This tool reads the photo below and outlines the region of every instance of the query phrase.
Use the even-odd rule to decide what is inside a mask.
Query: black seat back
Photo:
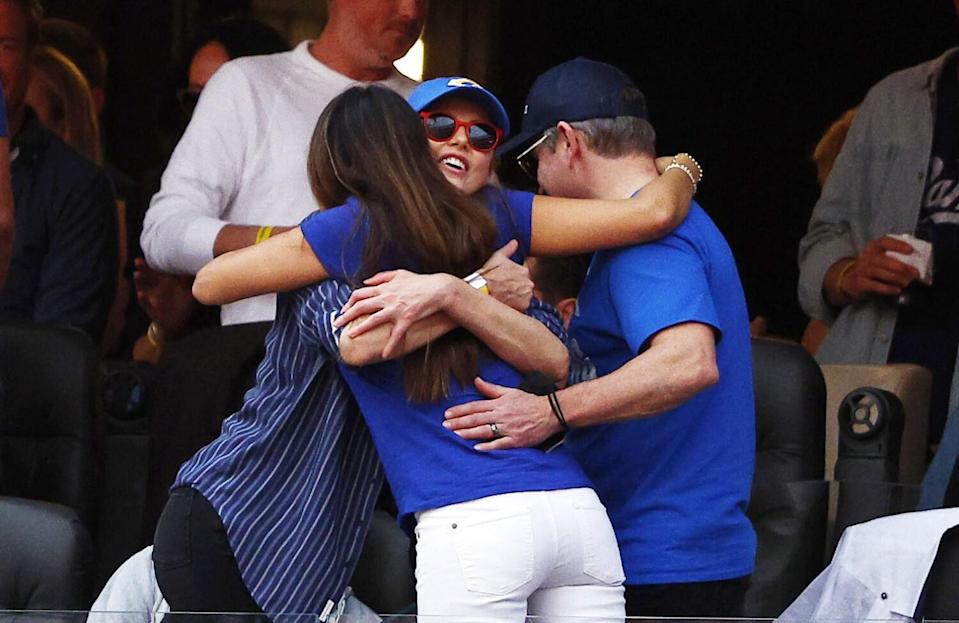
[[[807,352],[797,344],[775,340],[757,338],[752,340],[757,439],[756,482],[790,482],[822,479],[824,475],[825,445],[826,386],[819,366]]]
[[[88,531],[73,510],[57,504],[17,498],[0,497],[0,606],[0,610],[82,610],[90,607],[89,576],[92,554],[92,547]],[[34,618],[34,620],[83,621],[84,617],[79,613],[74,616],[47,616]]]
[[[768,618],[778,616],[822,569],[828,504],[828,485],[824,480],[825,422],[826,388],[820,368],[807,352],[797,344],[773,340],[753,339],[752,353],[756,412],[756,467],[748,513],[757,534],[757,561],[744,604],[745,617]]]
[[[95,506],[94,461],[94,430],[97,408],[97,352],[92,340],[77,330],[18,322],[2,322],[0,326],[0,459],[2,463],[0,494],[57,503],[75,510],[82,519],[89,522],[92,518]]]

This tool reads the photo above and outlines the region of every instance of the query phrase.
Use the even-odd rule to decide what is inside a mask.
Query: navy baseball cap
[[[578,57],[549,69],[538,77],[533,84],[527,97],[523,113],[520,133],[500,146],[496,153],[500,156],[519,149],[532,142],[548,129],[561,121],[573,122],[596,118],[611,118],[621,116],[632,116],[647,119],[648,115],[645,98],[631,78],[619,69],[609,64]]]
[[[435,102],[447,96],[454,95],[468,99],[478,104],[487,112],[492,122],[502,129],[504,137],[509,134],[510,127],[509,118],[504,107],[497,97],[473,80],[463,77],[440,77],[423,82],[412,91],[408,98],[408,102],[416,112],[421,112]]]

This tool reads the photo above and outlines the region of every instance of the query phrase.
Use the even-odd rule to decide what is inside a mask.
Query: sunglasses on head
[[[502,139],[503,131],[491,124],[482,122],[465,122],[444,113],[433,113],[424,111],[420,113],[427,136],[431,140],[438,142],[447,142],[457,133],[460,127],[465,128],[470,147],[481,152],[488,152],[493,150]]]

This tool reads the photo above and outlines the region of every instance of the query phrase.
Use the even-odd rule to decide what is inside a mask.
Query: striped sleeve
[[[334,280],[327,280],[316,285],[310,287],[298,319],[300,327],[305,339],[317,344],[334,357],[339,358],[339,342],[341,329],[333,326],[333,322],[350,297],[352,290],[347,284]]]
[[[557,338],[561,340],[564,344],[568,342],[568,335],[559,312],[554,306],[535,297],[533,297],[526,312],[527,315],[539,321],[547,327]]]

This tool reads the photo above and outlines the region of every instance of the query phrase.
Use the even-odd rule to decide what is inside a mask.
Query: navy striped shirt
[[[328,320],[346,301],[351,290],[331,282],[279,295],[275,324],[266,339],[266,354],[257,371],[255,386],[246,394],[242,408],[225,421],[220,436],[183,465],[173,486],[192,486],[207,498],[221,517],[246,586],[259,606],[267,613],[321,613],[328,600],[337,601],[348,583],[367,532],[368,521],[382,483],[382,471],[367,428],[353,398],[328,354],[329,345],[338,343],[338,335]]]

